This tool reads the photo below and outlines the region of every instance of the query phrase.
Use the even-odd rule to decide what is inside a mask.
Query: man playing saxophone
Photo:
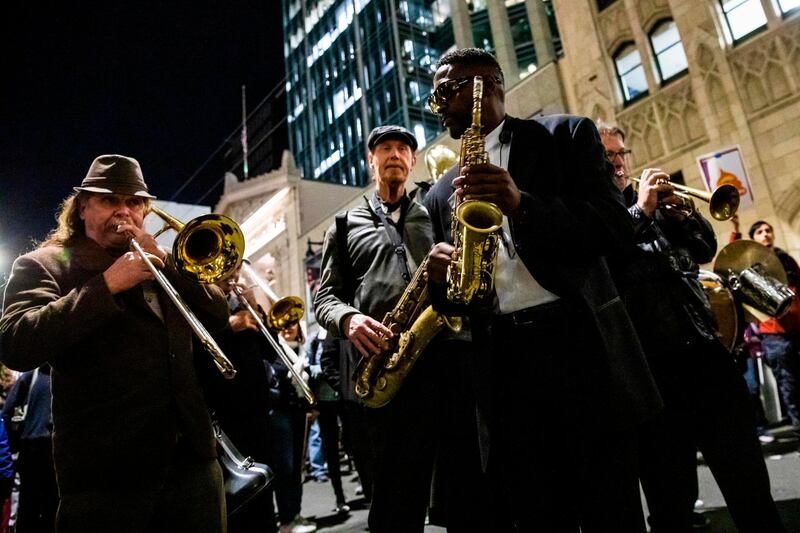
[[[361,365],[367,364],[384,355],[388,346],[396,340],[387,324],[380,322],[394,307],[433,244],[430,219],[425,209],[406,194],[406,180],[416,161],[417,140],[411,132],[400,126],[388,125],[375,128],[369,135],[367,159],[375,181],[375,192],[364,197],[364,203],[348,211],[326,234],[323,249],[321,282],[315,300],[315,310],[318,321],[332,336],[349,339],[350,357],[362,357]],[[393,532],[422,532],[429,498],[436,435],[439,430],[441,402],[435,376],[440,368],[437,354],[428,349],[416,364],[396,396],[386,406],[367,410],[366,415],[375,456],[375,467],[369,522],[370,531],[378,533]]]
[[[635,425],[660,407],[660,400],[623,306],[602,256],[632,241],[632,228],[619,193],[608,178],[611,174],[594,123],[582,117],[559,115],[520,120],[505,114],[503,73],[494,57],[480,49],[460,49],[439,58],[430,103],[453,138],[462,138],[473,118],[473,86],[475,75],[483,80],[481,123],[489,162],[454,168],[435,184],[426,198],[437,242],[427,261],[433,305],[446,313],[457,310],[446,299],[447,270],[453,256],[451,216],[454,203],[472,199],[492,202],[504,213],[493,292],[461,312],[485,316],[472,322],[473,341],[483,347],[473,364],[482,369],[475,384],[482,423],[481,452],[494,486],[494,502],[507,507],[493,509],[495,515],[509,517],[516,531],[594,531],[644,532],[635,465]],[[532,431],[521,432],[520,423],[532,423]],[[553,460],[566,454],[570,461]]]
[[[157,265],[210,330],[219,331],[227,324],[229,312],[221,289],[193,283],[180,274],[171,255],[159,248],[154,238],[145,231],[143,221],[152,199],[137,160],[119,155],[97,156],[80,186],[64,201],[56,228],[38,249],[16,259],[5,294],[0,330],[4,363],[17,370],[29,370],[49,361],[52,368],[53,400],[53,451],[60,498],[56,528],[60,532],[225,531],[225,499],[210,420],[196,373],[192,349],[192,330],[179,310],[152,281],[154,276],[139,253],[129,251],[130,237],[135,238],[152,263]]]

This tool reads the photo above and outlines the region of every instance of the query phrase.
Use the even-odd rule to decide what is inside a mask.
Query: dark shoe
[[[351,509],[350,508],[345,502],[337,502],[337,504],[334,510],[333,510],[335,514],[340,515],[345,515],[349,514]]]
[[[710,520],[704,513],[695,511],[694,510],[692,518],[692,529],[704,529],[710,524]]]

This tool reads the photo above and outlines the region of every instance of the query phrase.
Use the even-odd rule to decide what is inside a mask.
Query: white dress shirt
[[[507,216],[503,216],[502,234],[495,273],[495,286],[498,302],[497,314],[505,314],[557,300],[559,297],[541,286],[534,278],[516,252],[511,235],[509,221]],[[503,122],[485,137],[485,149],[489,155],[490,163],[507,170],[511,144],[500,144],[500,135],[504,122]]]

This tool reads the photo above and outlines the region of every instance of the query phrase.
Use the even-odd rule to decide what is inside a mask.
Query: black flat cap
[[[418,144],[415,136],[408,130],[402,126],[394,125],[386,125],[376,127],[370,132],[367,145],[369,150],[372,151],[376,145],[384,141],[392,138],[400,140],[406,143],[411,147],[413,151],[417,150]]]

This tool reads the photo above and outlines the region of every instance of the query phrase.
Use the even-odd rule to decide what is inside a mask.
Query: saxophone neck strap
[[[401,233],[410,202],[405,200],[401,201],[401,215],[396,227],[394,223],[388,221],[382,205],[376,191],[372,196],[370,201],[372,209],[378,217],[392,244],[396,255],[400,261],[402,277],[408,283],[411,279],[411,273],[408,264],[405,247],[403,242]]]

